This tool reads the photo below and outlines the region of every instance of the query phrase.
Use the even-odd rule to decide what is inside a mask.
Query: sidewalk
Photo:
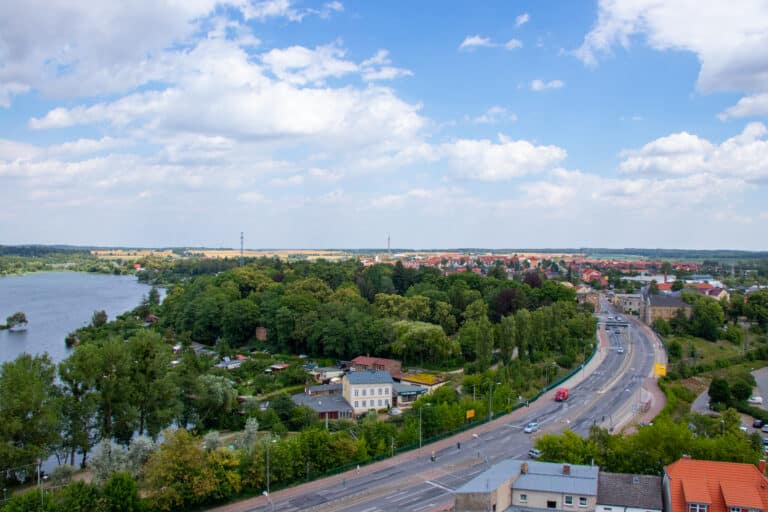
[[[541,396],[528,407],[523,407],[472,429],[461,432],[430,444],[425,444],[422,449],[415,449],[375,463],[370,464],[342,473],[280,490],[270,494],[269,500],[282,502],[300,496],[362,477],[390,467],[397,466],[422,457],[434,451],[438,452],[443,449],[455,447],[457,442],[465,443],[475,434],[482,434],[494,430],[511,421],[540,407],[554,399],[555,390],[550,390]],[[608,351],[608,338],[602,325],[598,331],[598,344],[597,351],[589,363],[563,383],[564,387],[572,388],[584,380],[601,365]],[[269,505],[268,497],[260,496],[210,509],[210,512],[246,512],[252,509]]]

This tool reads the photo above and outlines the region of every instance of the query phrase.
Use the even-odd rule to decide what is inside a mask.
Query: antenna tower
[[[388,256],[391,260],[391,250],[390,239],[390,235],[388,232],[387,241],[387,248]]]
[[[244,234],[242,231],[240,234],[240,265],[242,268],[244,261]]]

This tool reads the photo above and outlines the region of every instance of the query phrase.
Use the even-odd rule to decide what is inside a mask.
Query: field
[[[166,258],[175,258],[180,257],[171,250],[135,249],[108,249],[106,250],[91,250],[90,254],[101,259],[132,259],[149,257]]]
[[[248,258],[269,257],[277,257],[281,259],[293,259],[297,258],[304,259],[313,260],[322,258],[328,260],[337,260],[349,258],[349,254],[343,251],[327,250],[297,249],[278,249],[276,250],[243,250],[243,256]],[[208,258],[236,258],[240,257],[240,251],[236,249],[200,249],[186,251],[187,254]]]

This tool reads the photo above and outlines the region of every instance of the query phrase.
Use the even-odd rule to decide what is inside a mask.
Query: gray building
[[[598,479],[598,491],[596,512],[659,512],[663,511],[662,479],[658,476],[624,474],[601,472]]]
[[[565,464],[511,459],[495,465],[458,489],[455,493],[455,512],[480,512],[493,511],[528,512],[540,510],[555,511],[573,511],[594,512],[596,507],[599,468],[595,466]]]

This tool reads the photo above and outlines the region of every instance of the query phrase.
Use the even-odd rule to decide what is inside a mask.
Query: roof
[[[691,306],[681,300],[677,297],[666,295],[650,295],[649,298],[651,307],[663,307],[686,308],[690,308]]]
[[[672,507],[671,512],[685,512],[687,502],[710,503],[709,512],[728,512],[730,507],[736,507],[756,509],[768,509],[768,479],[753,465],[741,463],[696,460],[688,458],[683,458],[666,467],[665,471],[670,480],[670,499]]]
[[[357,371],[349,372],[347,375],[350,384],[356,385],[367,384],[377,384],[392,383],[392,377],[388,371],[376,370],[365,370],[363,371]]]
[[[597,502],[599,505],[633,507],[637,508],[663,510],[662,492],[662,479],[658,476],[624,474],[600,472],[598,478]]]
[[[401,374],[399,377],[401,381],[411,382],[425,386],[431,386],[439,384],[446,382],[446,379],[440,376],[436,375],[423,373],[417,374]]]
[[[343,388],[343,384],[325,384],[321,385],[316,385],[307,387],[308,394],[316,393],[329,392],[341,392]]]
[[[577,494],[585,496],[597,496],[597,485],[599,468],[595,466],[577,465],[570,465],[570,474],[563,474],[564,464],[512,459],[508,459],[492,467],[468,482],[457,490],[456,493],[472,493],[485,492],[496,489],[504,482],[510,479],[514,480],[512,487],[517,490],[542,491]],[[527,473],[521,473],[522,464],[527,464]]]
[[[387,365],[401,365],[400,361],[391,359],[374,357],[364,356],[356,356],[351,362],[357,365],[372,366],[376,364],[384,366]]]
[[[413,395],[426,393],[427,390],[425,388],[402,383],[394,382],[393,385],[393,389],[396,394],[405,396],[409,395]]]
[[[340,395],[329,395],[313,396],[302,393],[293,395],[292,394],[291,399],[296,405],[309,407],[318,413],[335,412],[340,412],[347,411],[351,415],[354,411],[347,401]]]

